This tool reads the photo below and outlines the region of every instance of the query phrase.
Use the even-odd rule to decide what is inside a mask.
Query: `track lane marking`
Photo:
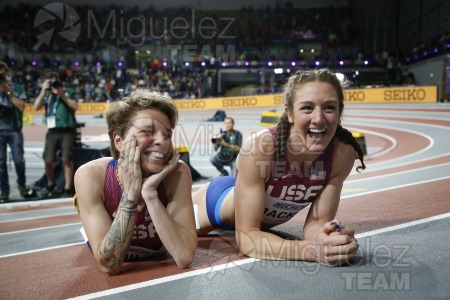
[[[249,258],[241,260],[234,261],[208,268],[190,271],[184,273],[172,275],[139,283],[111,289],[75,297],[70,299],[82,300],[91,299],[108,296],[138,289],[187,278],[205,274],[209,272],[214,272],[233,268],[239,266],[260,261],[262,259]],[[387,227],[383,229],[375,230],[355,235],[356,238],[361,238],[398,230],[443,219],[450,217],[450,213],[447,213],[435,216],[410,222],[398,225]]]
[[[36,228],[28,229],[13,231],[8,232],[0,233],[0,236],[14,234],[18,234],[31,232],[35,231],[52,229],[56,228],[69,226],[80,225],[81,227],[81,222],[73,222],[75,223],[71,223],[56,225],[52,226],[40,227]],[[1,259],[1,255],[0,257]]]

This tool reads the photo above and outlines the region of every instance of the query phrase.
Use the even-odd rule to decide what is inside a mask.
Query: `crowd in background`
[[[131,89],[140,86],[154,87],[174,98],[186,99],[213,96],[213,86],[217,68],[213,67],[191,66],[175,63],[163,64],[162,58],[156,57],[134,66],[118,66],[114,63],[97,63],[102,49],[112,45],[118,49],[124,49],[139,42],[135,36],[141,31],[146,43],[162,45],[180,44],[189,45],[233,45],[238,56],[230,58],[251,61],[283,59],[270,52],[271,46],[286,47],[296,47],[298,41],[324,41],[330,46],[344,42],[351,44],[352,37],[349,12],[346,8],[293,9],[289,3],[283,8],[277,3],[274,8],[264,7],[257,8],[244,7],[240,10],[220,11],[194,11],[186,7],[169,9],[158,11],[151,6],[145,9],[111,4],[103,7],[84,5],[75,6],[76,13],[80,18],[81,32],[95,32],[91,34],[81,34],[74,43],[57,35],[51,39],[51,51],[55,53],[92,53],[90,61],[81,61],[75,67],[73,60],[56,62],[48,56],[42,55],[34,67],[29,59],[19,63],[6,55],[2,60],[9,62],[16,85],[16,91],[21,97],[33,101],[40,88],[42,71],[50,69],[57,70],[69,95],[85,101],[104,101],[115,98],[118,91],[127,93]],[[31,49],[37,44],[36,36],[53,26],[58,29],[58,20],[35,29],[34,19],[42,6],[27,4],[20,4],[16,6],[6,6],[0,13],[0,39],[4,45],[13,44],[16,49]],[[171,21],[178,18],[191,22],[188,27],[198,31],[199,21],[203,19],[212,20],[219,27],[214,31],[204,31],[204,34],[185,32],[182,39],[178,39],[180,33],[166,32],[172,29]],[[137,17],[145,21],[145,26],[138,22],[130,22],[130,28],[124,29],[127,25],[127,21]],[[306,59],[296,50],[297,55],[288,59],[292,60]],[[104,35],[100,37],[96,25],[100,31],[105,30]],[[42,50],[50,49],[44,45]],[[90,18],[91,22],[86,22],[86,18]]]
[[[385,72],[385,84],[414,84],[414,79],[405,67],[406,59],[413,60],[427,52],[431,55],[437,47],[446,47],[450,41],[450,34],[444,34],[427,44],[421,44],[412,51],[410,58],[397,52],[367,53],[358,48],[358,38],[357,29],[352,24],[351,13],[347,7],[337,8],[333,7],[323,8],[295,9],[288,3],[282,7],[277,3],[273,8],[265,7],[255,8],[243,6],[241,10],[219,11],[195,11],[195,19],[209,18],[215,21],[218,27],[214,35],[207,36],[190,32],[199,25],[192,20],[194,11],[188,7],[168,9],[157,11],[151,5],[146,9],[113,5],[100,7],[84,5],[76,6],[76,12],[82,19],[80,23],[82,32],[86,32],[93,24],[84,20],[87,16],[95,16],[95,21],[100,28],[105,30],[105,36],[81,34],[75,43],[67,39],[56,37],[52,40],[51,47],[45,46],[41,49],[55,53],[84,53],[90,57],[89,61],[79,61],[75,66],[73,60],[56,62],[44,54],[35,66],[28,60],[19,63],[5,53],[1,59],[9,63],[15,86],[15,91],[21,98],[31,102],[39,92],[42,81],[42,73],[46,70],[51,69],[58,72],[69,96],[82,101],[104,101],[113,100],[121,93],[126,93],[139,86],[156,88],[165,94],[177,99],[187,99],[214,96],[214,81],[220,64],[204,66],[193,64],[187,67],[182,63],[167,62],[158,56],[137,62],[131,69],[128,65],[120,66],[115,63],[100,62],[99,54],[106,45],[113,45],[118,49],[130,48],[130,42],[137,42],[128,34],[142,31],[146,43],[162,45],[182,44],[189,45],[234,45],[237,55],[234,60],[259,61],[284,60],[295,61],[309,59],[310,63],[316,60],[328,65],[342,61],[357,66],[363,66],[365,61],[370,61],[371,65],[383,68]],[[35,18],[41,6],[29,4],[20,4],[16,6],[5,6],[0,12],[0,40],[3,45],[13,45],[17,51],[30,51],[36,44],[37,30],[33,30]],[[307,58],[297,50],[292,57],[278,57],[270,51],[272,47],[297,48],[299,43],[318,42],[322,45],[322,51]],[[170,26],[171,19],[182,18],[190,22],[181,39],[165,31],[168,25],[163,21],[166,17]],[[137,17],[147,21],[145,26],[138,22],[131,22],[125,34],[123,21]],[[356,51],[345,54],[338,52],[343,44]],[[111,18],[111,12],[115,12],[114,23]],[[114,37],[108,33],[111,29],[115,33]],[[226,22],[233,17],[233,22]]]
[[[175,99],[190,99],[211,96],[211,87],[215,69],[194,67],[188,68],[174,64],[168,67],[162,65],[160,59],[155,59],[149,64],[144,64],[141,68],[129,70],[123,67],[99,65],[63,66],[55,67],[68,96],[82,102],[102,102],[115,100],[121,94],[126,94],[139,87],[154,88]],[[32,65],[26,65],[22,68],[13,68],[11,80],[14,84],[15,93],[22,99],[32,102],[39,93],[42,85],[44,72],[50,68],[33,67]]]

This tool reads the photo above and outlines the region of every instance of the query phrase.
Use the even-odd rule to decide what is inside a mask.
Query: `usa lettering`
[[[132,239],[139,240],[145,239],[148,238],[153,238],[155,237],[157,233],[155,228],[152,222],[151,222],[147,228],[144,224],[140,224],[137,226],[135,225]]]
[[[281,191],[279,195],[275,195],[273,190],[275,186],[269,185],[266,191],[266,196],[273,201],[281,200],[292,201],[307,201],[315,197],[319,193],[323,186],[321,185],[315,186],[311,186],[307,189],[303,184],[297,184],[299,185],[283,186]]]

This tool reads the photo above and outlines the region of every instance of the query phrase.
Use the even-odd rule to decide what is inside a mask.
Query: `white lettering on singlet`
[[[279,194],[274,194],[274,186],[269,185],[266,190],[266,196],[265,207],[262,222],[263,224],[272,226],[283,223],[289,220],[293,217],[300,211],[306,207],[312,202],[322,189],[323,185],[311,186],[307,188],[301,184],[295,184],[288,186],[283,186]]]
[[[132,239],[139,239],[154,238],[156,235],[156,230],[152,222],[151,222],[147,228],[144,224],[135,225]]]
[[[289,186],[283,186],[282,190],[279,196],[272,195],[274,187],[275,186],[269,185],[266,190],[266,199],[270,199],[271,201],[282,200],[291,201],[296,202],[304,200],[308,200],[314,197],[319,193],[323,186],[322,185],[314,186],[310,186],[307,190],[304,185],[300,184],[296,184]]]

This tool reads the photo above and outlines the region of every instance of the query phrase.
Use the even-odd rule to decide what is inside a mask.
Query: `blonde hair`
[[[119,136],[124,137],[131,124],[132,118],[137,111],[149,109],[159,110],[167,116],[170,122],[172,129],[176,126],[178,119],[178,110],[174,102],[174,100],[169,97],[163,96],[160,92],[142,89],[134,90],[129,96],[124,96],[116,102],[112,103],[106,115],[106,119],[110,141],[110,151],[112,156],[116,159],[118,159],[120,154],[115,146],[113,136],[115,131]]]

